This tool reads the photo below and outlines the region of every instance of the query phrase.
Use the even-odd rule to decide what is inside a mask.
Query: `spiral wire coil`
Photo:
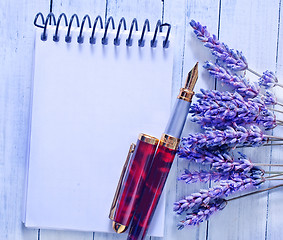
[[[44,15],[40,12],[35,16],[34,23],[35,26],[43,29],[41,36],[42,41],[47,41],[47,27],[52,24],[56,27],[55,32],[53,36],[53,41],[58,42],[59,38],[58,31],[59,31],[60,23],[65,25],[67,28],[67,33],[65,37],[65,42],[69,44],[72,40],[71,32],[72,30],[72,26],[75,27],[80,28],[78,37],[76,39],[79,44],[83,44],[84,40],[83,32],[86,27],[92,29],[91,35],[89,39],[90,44],[96,44],[95,33],[98,24],[100,28],[105,30],[102,38],[100,42],[104,45],[108,45],[108,39],[107,35],[109,27],[115,30],[115,25],[113,17],[110,16],[107,20],[104,28],[103,23],[102,17],[98,15],[94,21],[93,26],[89,15],[85,15],[80,23],[79,17],[75,14],[72,15],[69,22],[65,13],[60,14],[57,20],[55,16],[51,11],[44,19]],[[154,49],[157,45],[157,36],[159,32],[162,32],[164,27],[167,27],[167,32],[164,39],[162,44],[164,48],[168,48],[170,43],[169,38],[171,27],[171,25],[167,23],[162,24],[159,19],[156,24],[153,37],[150,42],[150,46]],[[123,30],[127,30],[125,17],[122,17],[119,22],[118,26],[114,40],[114,45],[119,47],[120,43],[120,37],[121,27]],[[146,19],[143,25],[140,39],[138,41],[138,47],[144,47],[145,41],[145,33],[150,31],[150,24],[148,19]],[[132,35],[134,30],[138,32],[138,23],[136,18],[134,18],[131,23],[129,33],[126,42],[126,46],[132,46]],[[41,20],[41,23],[38,22]],[[84,25],[88,24],[88,26]]]

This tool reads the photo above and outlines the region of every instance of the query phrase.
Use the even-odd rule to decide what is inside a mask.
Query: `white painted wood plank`
[[[183,0],[176,1],[164,1],[164,22],[170,23],[172,27],[172,34],[174,37],[174,56],[173,69],[172,100],[172,106],[173,106],[175,98],[178,93],[181,86],[183,70],[184,53],[185,41],[185,27],[186,21],[187,1]],[[166,191],[165,228],[165,233],[164,239],[181,239],[183,234],[177,230],[176,226],[178,221],[176,215],[173,211],[173,204],[178,198],[177,192],[178,190],[177,179],[180,174],[180,169],[178,172],[178,158],[176,157],[171,168],[170,173],[168,177],[166,186],[165,191]]]
[[[150,0],[146,1],[132,0],[124,0],[120,1],[114,0],[108,0],[107,7],[107,17],[112,16],[114,19],[117,27],[119,22],[120,18],[125,17],[129,29],[131,22],[135,17],[138,21],[139,30],[140,28],[141,30],[145,19],[149,19],[151,29],[155,28],[156,21],[162,18],[162,9],[163,5],[161,0]]]
[[[62,0],[56,0],[58,1],[53,1],[52,12],[58,17],[60,13],[65,12],[69,20],[73,13],[78,15],[80,20],[84,17],[85,14],[88,14],[91,18],[92,22],[92,24],[97,15],[100,15],[104,21],[105,16],[106,2],[106,0],[98,0],[94,1],[86,0],[77,1],[67,0],[68,1]]]
[[[26,229],[22,223],[22,214],[24,206],[25,171],[26,167],[27,132],[30,97],[30,87],[32,76],[32,67],[34,36],[34,30],[33,21],[35,14],[40,10],[48,13],[49,5],[49,0],[33,1],[21,1],[5,0],[0,2],[0,44],[1,48],[0,55],[0,87],[1,91],[0,95],[0,110],[1,108],[0,121],[1,136],[0,143],[0,187],[1,191],[0,204],[0,211],[1,215],[0,222],[0,239],[37,240],[37,230]]]
[[[201,67],[206,59],[212,58],[209,53],[195,37],[189,23],[193,19],[202,22],[206,22],[211,30],[217,32],[218,20],[218,12],[219,2],[218,0],[210,1],[181,1],[165,1],[164,20],[170,23],[177,28],[175,43],[174,76],[173,95],[175,97],[186,78],[188,73],[197,61],[199,61],[199,79],[196,86],[195,91],[198,92],[200,88],[211,89],[214,87],[214,81],[211,81]],[[173,203],[181,198],[194,192],[198,192],[200,188],[206,188],[208,184],[201,184],[197,183],[193,184],[186,184],[183,182],[179,182],[177,179],[183,172],[185,168],[188,168],[188,161],[181,159],[176,159],[171,171],[170,176],[168,180],[167,191],[166,220],[166,230],[165,239],[206,239],[206,224],[203,224],[198,227],[189,227],[182,230],[178,231],[176,226],[179,221],[186,218],[184,213],[180,218],[173,211]],[[188,120],[182,135],[185,136],[193,132],[200,131],[199,126],[189,121]],[[190,168],[198,169],[200,165],[194,164],[190,164]]]
[[[249,1],[239,0],[237,1],[222,1],[221,9],[220,30],[220,40],[223,41],[231,47],[243,51],[248,60],[250,67],[262,73],[265,69],[275,70],[277,31],[278,11],[278,1],[273,1],[273,5],[264,1]],[[246,198],[229,202],[226,208],[221,212],[215,216],[211,217],[209,224],[209,235],[208,239],[265,239],[266,218],[267,210],[267,201],[266,194],[257,195]],[[253,162],[269,162],[270,156],[270,147],[261,147],[263,148],[249,149],[244,151]],[[258,79],[248,73],[251,79],[257,80]],[[269,185],[265,184],[265,187]]]
[[[93,233],[87,232],[72,231],[50,230],[40,230],[40,240],[92,240],[93,238]]]
[[[94,240],[110,240],[108,239],[115,240],[125,240],[127,237],[128,230],[123,234],[118,234],[114,233],[112,234],[108,233],[104,233],[96,232],[94,234]],[[150,238],[151,237],[146,237],[145,240],[149,240]],[[159,238],[160,240],[163,238]]]
[[[33,30],[32,19],[37,11],[49,12],[49,1],[25,1],[21,3],[10,1],[1,1],[0,6],[0,45],[6,47],[0,51],[0,70],[1,88],[0,104],[2,111],[0,122],[1,135],[0,142],[0,171],[1,187],[0,210],[1,214],[0,239],[37,239],[37,231],[24,229],[20,221],[21,219],[23,183],[25,167],[25,160],[27,111],[29,102],[29,92],[31,73]],[[243,50],[252,67],[259,71],[270,70],[275,70],[275,63],[278,8],[278,0],[268,4],[263,1],[231,1],[222,1],[222,10],[220,38],[232,47]],[[209,225],[209,239],[264,239],[266,208],[268,201],[267,229],[267,239],[280,239],[282,232],[282,190],[269,193],[269,201],[266,200],[266,194],[229,203],[225,210],[213,217]],[[165,1],[164,21],[178,25],[177,38],[177,50],[175,50],[174,79],[177,79],[174,85],[173,94],[176,94],[185,76],[196,60],[203,61],[210,58],[209,52],[200,45],[191,33],[191,29],[188,25],[188,21],[193,18],[207,25],[211,32],[217,33],[218,1]],[[175,227],[177,219],[172,210],[172,203],[179,198],[188,193],[199,190],[199,185],[184,186],[176,183],[176,178],[187,164],[175,161],[167,185],[166,231],[164,239],[205,239],[205,226],[177,231]],[[121,16],[125,16],[129,25],[129,19],[138,16],[140,27],[145,17],[149,17],[152,23],[161,17],[162,8],[161,1],[151,1],[157,6],[152,8],[150,4],[139,2],[122,1],[113,5],[108,1],[109,15],[114,14],[116,22]],[[79,3],[72,1],[54,1],[53,10],[57,15],[62,12],[66,12],[68,16],[76,12],[81,17],[88,12],[94,18],[97,14],[105,15],[106,1],[92,1],[84,0]],[[49,240],[58,239],[92,239],[92,233],[86,233],[41,230],[41,239]],[[250,156],[263,162],[269,162],[269,150],[257,149],[259,153],[249,153]],[[122,235],[94,233],[94,239],[124,239]],[[279,46],[278,73],[279,78],[283,79],[282,44],[282,39]],[[213,87],[213,82],[208,83],[207,74],[203,72],[199,75],[203,82],[197,84],[197,91],[200,86],[206,88]],[[271,162],[282,162],[280,154],[283,149],[273,147]],[[198,130],[188,124],[186,132]],[[283,136],[282,130],[276,129],[274,134]],[[185,40],[185,53],[182,52]],[[282,38],[282,28],[279,36]],[[10,28],[6,27],[8,21]],[[278,90],[277,95],[282,93]]]
[[[268,195],[268,211],[267,218],[266,235],[268,240],[274,240],[282,238],[283,234],[283,228],[282,230],[283,220],[282,216],[283,210],[283,206],[282,202],[283,196],[283,189],[281,188],[276,190],[271,191]],[[278,78],[281,85],[283,81],[283,34],[282,18],[283,16],[282,9],[282,2],[280,1],[281,6],[280,7],[280,20],[279,39],[278,52],[277,69],[276,67],[277,72],[276,74]],[[283,164],[282,152],[283,150],[282,146],[273,146],[271,154],[271,163],[278,164]],[[275,93],[279,102],[283,102],[283,89],[278,87],[277,86],[274,90]],[[277,136],[283,136],[283,127],[278,126],[275,130],[274,128],[273,134]],[[283,114],[276,113],[278,119],[283,119]],[[272,170],[276,171],[277,170],[282,171],[282,168],[277,168],[273,167]],[[277,181],[272,184],[274,185],[282,183],[282,181]],[[276,106],[277,109],[282,109],[282,107]]]

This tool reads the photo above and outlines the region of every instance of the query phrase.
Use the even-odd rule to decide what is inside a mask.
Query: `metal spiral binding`
[[[76,19],[77,25],[77,27],[80,27],[79,19],[77,15],[75,14],[74,13],[71,17],[70,21],[68,25],[67,35],[65,37],[65,42],[70,43],[71,41],[71,37],[70,33],[71,35],[71,30],[72,24],[74,19]]]
[[[135,30],[138,31],[138,25],[137,20],[135,17],[132,21],[129,34],[127,39],[126,40],[126,45],[128,46],[132,46],[132,38],[131,38],[134,26],[135,26]]]
[[[89,28],[91,28],[91,21],[89,16],[87,15],[85,15],[82,21],[82,22],[79,35],[77,39],[77,42],[81,44],[82,42],[83,44],[84,39],[82,35],[83,30],[86,19],[87,19],[89,24]]]
[[[77,36],[77,41],[80,45],[84,42],[84,38],[83,33],[86,28],[92,29],[91,35],[89,39],[89,44],[96,44],[96,40],[95,35],[97,24],[99,25],[100,29],[104,29],[104,32],[101,42],[104,46],[108,44],[108,40],[107,33],[110,26],[114,31],[115,25],[113,17],[109,17],[106,22],[105,29],[103,26],[103,21],[101,16],[97,16],[92,26],[91,21],[89,15],[85,15],[82,20],[81,25],[79,18],[77,14],[73,14],[70,19],[69,22],[65,13],[60,14],[56,22],[55,15],[51,12],[44,18],[43,14],[39,12],[35,17],[34,22],[35,26],[43,29],[43,33],[41,35],[41,40],[46,41],[48,36],[47,35],[47,27],[52,24],[56,27],[55,32],[53,36],[53,41],[57,42],[60,40],[58,35],[60,24],[63,17],[64,23],[66,27],[68,27],[66,36],[65,37],[65,42],[70,43],[72,40],[72,30],[73,21],[76,21],[76,26],[73,26],[74,27],[80,28],[78,38]],[[168,48],[170,42],[169,38],[171,27],[171,25],[167,23],[162,24],[160,20],[158,20],[155,28],[153,37],[150,42],[150,46],[154,49],[157,45],[157,36],[159,32],[162,32],[164,27],[167,27],[167,32],[162,44],[164,48]],[[116,47],[120,45],[120,38],[119,38],[121,30],[127,30],[125,17],[122,17],[119,22],[116,34],[113,43]],[[146,19],[143,25],[140,39],[138,41],[138,47],[144,47],[145,43],[145,34],[150,31],[150,24],[148,19]],[[128,36],[125,43],[128,47],[132,46],[132,35],[134,30],[138,32],[138,23],[136,18],[134,18],[131,23]],[[89,26],[85,26],[87,20]]]
[[[63,13],[61,14],[60,15],[57,22],[55,33],[53,37],[53,41],[58,42],[59,40],[58,32],[60,24],[62,17],[64,17],[65,22],[65,26],[68,26],[68,23],[66,15]]]
[[[96,42],[96,40],[94,36],[96,28],[96,27],[98,20],[100,24],[100,28],[103,29],[103,22],[101,16],[97,16],[94,22],[93,28],[92,30],[92,34],[89,41],[91,45],[92,44],[95,44]]]
[[[112,24],[112,28],[115,29],[115,26],[113,17],[110,16],[107,21],[105,28],[104,34],[101,40],[101,42],[103,45],[107,45],[108,43],[107,32],[109,27],[110,21]]]
[[[124,30],[126,30],[126,22],[123,16],[120,20],[118,27],[118,28],[116,36],[114,40],[114,45],[118,46],[120,45],[120,41],[119,37],[120,31],[122,24],[124,24]]]
[[[138,45],[139,47],[143,47],[144,45],[144,38],[146,27],[148,32],[150,31],[150,26],[149,21],[150,20],[146,19],[144,24],[143,27],[141,38],[138,40]]]

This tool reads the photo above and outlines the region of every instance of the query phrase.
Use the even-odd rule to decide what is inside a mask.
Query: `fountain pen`
[[[189,73],[184,88],[181,88],[166,128],[162,136],[152,161],[152,165],[148,174],[145,184],[132,220],[127,240],[142,240],[146,235],[150,223],[161,195],[163,189],[172,164],[176,153],[182,131],[184,127],[194,93],[193,90],[198,77],[198,63],[197,63]]]

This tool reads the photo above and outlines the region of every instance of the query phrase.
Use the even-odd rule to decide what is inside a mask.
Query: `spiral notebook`
[[[172,70],[172,39],[170,35],[170,25],[158,22],[151,27],[147,20],[138,27],[135,18],[128,27],[123,17],[117,27],[110,16],[104,27],[100,16],[93,21],[87,16],[80,20],[75,14],[68,20],[63,13],[56,19],[52,13],[45,18],[39,13],[35,20],[36,29],[35,42],[34,71],[30,120],[30,131],[26,185],[27,185],[24,216],[25,226],[35,228],[67,229],[85,231],[112,232],[112,223],[108,217],[113,197],[130,144],[136,142],[139,133],[146,133],[158,137],[162,134],[170,113]],[[164,227],[164,197],[162,197],[148,233],[153,236],[162,236]]]

